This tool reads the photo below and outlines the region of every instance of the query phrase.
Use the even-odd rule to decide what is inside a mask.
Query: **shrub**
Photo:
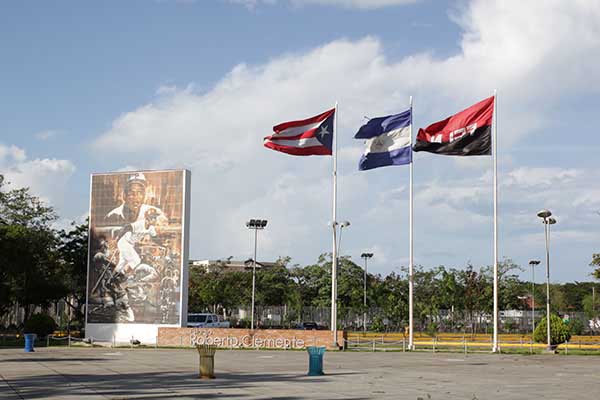
[[[568,325],[564,323],[562,319],[556,315],[551,315],[550,325],[551,335],[550,339],[551,341],[551,345],[557,345],[563,343],[571,338],[571,333],[570,329]],[[533,338],[535,342],[542,343],[547,343],[547,330],[546,319],[544,316],[536,327]]]
[[[585,327],[583,321],[577,318],[575,318],[570,320],[569,324],[570,332],[573,335],[582,335]]]
[[[437,323],[435,322],[431,322],[427,325],[426,332],[429,336],[433,337],[437,336],[438,329],[439,327]]]
[[[381,317],[380,316],[376,316],[373,320],[373,321],[370,328],[372,331],[379,332],[384,332],[385,330],[385,326]]]
[[[244,329],[248,329],[251,327],[251,323],[250,319],[246,318],[242,318],[237,321],[236,328]],[[256,320],[255,322],[255,327],[256,325]]]
[[[52,333],[56,328],[56,324],[53,318],[47,315],[43,314],[34,314],[25,322],[23,330],[24,333],[34,333],[40,336],[45,336]]]
[[[504,327],[507,332],[510,333],[518,328],[518,326],[517,322],[511,319],[509,319],[504,323]]]

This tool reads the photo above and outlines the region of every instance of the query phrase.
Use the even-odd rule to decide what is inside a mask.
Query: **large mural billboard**
[[[187,171],[183,170],[167,171],[142,171],[102,174],[93,174],[91,179],[90,231],[87,296],[88,301],[86,319],[88,324],[180,324],[182,307],[182,284],[186,252],[184,248],[185,227],[188,219],[186,213]]]

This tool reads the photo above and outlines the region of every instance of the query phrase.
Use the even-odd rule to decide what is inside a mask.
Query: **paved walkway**
[[[416,353],[326,353],[324,367],[326,376],[307,377],[307,356],[306,352],[278,351],[218,351],[216,355],[216,380],[201,380],[197,379],[198,357],[195,350],[173,350],[86,348],[42,348],[33,353],[25,353],[20,349],[0,349],[0,399],[277,399],[281,400],[304,399],[362,399],[379,398],[423,400],[460,399],[472,400],[497,399],[598,399],[600,380],[600,356],[516,356],[481,354],[475,355]]]

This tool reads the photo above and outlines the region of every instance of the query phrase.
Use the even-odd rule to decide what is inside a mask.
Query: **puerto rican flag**
[[[264,146],[271,149],[285,153],[298,156],[319,155],[332,155],[333,131],[334,123],[335,107],[321,114],[307,119],[282,123],[273,127],[274,134],[264,138]]]

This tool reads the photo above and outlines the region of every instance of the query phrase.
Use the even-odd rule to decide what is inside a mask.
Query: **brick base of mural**
[[[284,349],[304,349],[309,346],[326,346],[329,350],[336,349],[333,345],[333,335],[331,331],[327,330],[258,330],[223,328],[177,328],[159,327],[158,332],[158,346],[181,346],[212,345],[223,348],[261,348]],[[342,348],[346,337],[346,331],[338,331],[338,348]]]

